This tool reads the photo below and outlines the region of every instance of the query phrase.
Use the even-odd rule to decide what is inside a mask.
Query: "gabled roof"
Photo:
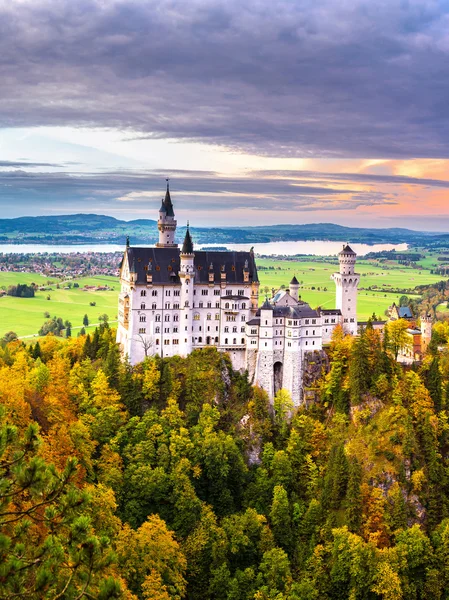
[[[413,314],[409,306],[402,306],[397,308],[399,317],[402,318],[413,318]]]
[[[247,263],[249,272],[249,283],[258,282],[258,277],[254,254],[247,252],[196,251],[194,255],[195,283],[209,284],[209,274],[213,272],[215,284],[221,282],[221,272],[226,272],[226,281],[230,284],[248,284],[244,280],[244,268]],[[180,283],[178,275],[180,268],[180,248],[152,247],[147,248],[137,247],[130,247],[125,250],[129,265],[134,263],[137,276],[136,284],[147,284],[146,276],[150,271],[153,284],[175,284]]]
[[[316,318],[320,316],[317,311],[312,309],[307,303],[303,303],[293,306],[278,306],[272,307],[274,317],[280,317],[296,319],[307,318]],[[260,310],[266,307],[264,305],[256,311],[256,316],[260,316]]]
[[[268,298],[266,298],[266,299],[262,306],[261,305],[261,309],[268,310],[269,310],[273,311],[273,307],[268,300]]]

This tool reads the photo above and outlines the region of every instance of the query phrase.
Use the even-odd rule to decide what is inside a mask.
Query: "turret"
[[[173,206],[171,199],[168,178],[167,181],[167,185],[165,197],[162,201],[159,211],[158,227],[159,233],[159,242],[157,243],[157,247],[177,247],[175,240],[175,235],[177,223],[174,217],[175,217]]]
[[[432,319],[431,315],[427,314],[425,316],[421,316],[421,324],[420,326],[422,343],[421,341],[422,352],[425,353],[431,340],[432,334]]]
[[[296,277],[297,276],[294,276],[291,281],[289,285],[290,294],[292,298],[294,298],[297,302],[299,299],[299,289],[300,285]]]
[[[194,253],[193,244],[189,229],[189,224],[187,224],[186,232],[180,256],[180,267],[179,276],[181,283],[181,309],[182,313],[181,318],[181,333],[180,354],[184,356],[188,355],[192,350],[192,336],[193,314],[195,272],[194,267]]]
[[[331,277],[334,281],[336,285],[336,307],[341,310],[343,322],[343,329],[352,335],[357,335],[357,290],[360,279],[360,275],[354,272],[357,256],[347,243],[338,255],[339,259],[340,268],[338,273],[334,273]]]

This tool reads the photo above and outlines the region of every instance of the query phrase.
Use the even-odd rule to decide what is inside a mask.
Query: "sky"
[[[332,222],[350,226],[399,227],[432,231],[449,231],[449,0],[152,0],[0,0],[0,218],[33,215],[87,213],[107,214],[121,219],[155,218],[168,176],[178,222],[204,226]]]

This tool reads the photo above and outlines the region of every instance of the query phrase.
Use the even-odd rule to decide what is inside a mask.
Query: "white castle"
[[[167,190],[160,209],[158,222],[159,240],[155,247],[130,247],[128,241],[120,269],[121,291],[119,297],[117,340],[123,356],[127,356],[133,365],[155,354],[165,357],[176,355],[185,356],[195,349],[213,346],[229,355],[235,370],[248,371],[250,380],[264,388],[271,399],[280,388],[288,389],[296,406],[300,404],[303,396],[303,366],[305,358],[309,353],[322,350],[323,344],[329,343],[334,329],[340,323],[348,333],[357,334],[357,288],[361,277],[355,272],[356,254],[347,244],[339,254],[340,271],[331,275],[336,284],[336,310],[313,309],[299,298],[299,284],[295,276],[291,281],[289,289],[279,291],[259,308],[259,281],[253,252],[195,251],[188,225],[182,249],[175,243],[176,221],[167,181]]]

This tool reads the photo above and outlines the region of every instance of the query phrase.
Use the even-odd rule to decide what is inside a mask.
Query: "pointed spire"
[[[132,262],[131,266],[130,273],[134,273],[138,272],[136,270],[136,265],[135,258],[134,256]]]
[[[127,235],[126,240],[126,247],[129,248],[130,246],[130,240],[129,235]]]
[[[169,187],[169,178],[166,179],[167,185],[164,203],[167,216],[172,217],[174,217],[174,212],[173,205],[171,199]]]
[[[162,198],[161,202],[161,206],[159,210],[160,213],[166,213],[166,209],[164,201],[164,198]]]
[[[183,244],[181,253],[184,254],[193,254],[193,244],[189,228],[189,221],[187,224],[186,232]]]
[[[294,276],[291,281],[290,284],[291,285],[299,285],[299,281],[297,279],[295,275]]]

